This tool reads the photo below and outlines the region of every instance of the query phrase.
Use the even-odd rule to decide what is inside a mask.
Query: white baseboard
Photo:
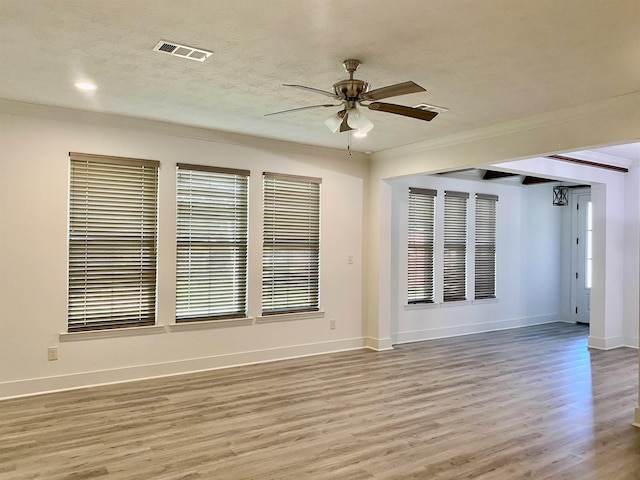
[[[380,339],[372,337],[363,337],[363,347],[373,350],[378,351],[393,350],[392,343],[392,338],[386,338]]]
[[[427,340],[450,337],[501,330],[544,324],[549,323],[554,323],[558,321],[557,314],[539,316],[522,318],[456,326],[436,328],[422,330],[401,332],[392,335],[393,344],[409,343]]]
[[[0,383],[0,399],[19,397],[103,385],[170,376],[244,365],[268,362],[336,352],[360,349],[364,347],[371,348],[365,338],[352,338],[334,341],[281,347],[254,351],[242,352],[147,365],[141,365],[107,370],[75,373],[49,377],[36,378]]]
[[[602,350],[608,350],[627,346],[624,337],[608,337],[606,338],[590,336],[588,338],[588,347],[590,348]]]
[[[625,337],[624,344],[625,342],[625,346],[638,349],[640,346],[638,337]]]

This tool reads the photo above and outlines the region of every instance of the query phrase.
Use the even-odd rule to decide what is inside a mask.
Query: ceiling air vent
[[[443,113],[449,111],[449,109],[447,108],[426,104],[420,104],[413,107],[422,110],[434,112],[439,113]]]
[[[165,41],[161,41],[152,49],[155,51],[193,60],[204,62],[213,52]]]

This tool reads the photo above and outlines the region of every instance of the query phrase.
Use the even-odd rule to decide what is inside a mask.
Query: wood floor
[[[548,325],[397,346],[392,352],[354,351],[27,398],[0,402],[0,480],[148,479],[158,480],[229,479],[363,479],[598,479],[615,480],[640,479],[640,430],[630,426],[637,402],[638,356],[637,350],[587,351],[585,327],[563,324]]]

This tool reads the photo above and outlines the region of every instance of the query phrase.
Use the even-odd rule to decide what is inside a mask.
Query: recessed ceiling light
[[[97,86],[94,84],[86,82],[79,82],[74,84],[77,89],[88,91],[92,91],[97,89]]]

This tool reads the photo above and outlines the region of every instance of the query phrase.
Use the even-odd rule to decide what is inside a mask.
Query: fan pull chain
[[[347,149],[350,156],[352,155],[351,146],[351,137],[352,131],[350,130],[346,133],[348,133],[348,142]]]

